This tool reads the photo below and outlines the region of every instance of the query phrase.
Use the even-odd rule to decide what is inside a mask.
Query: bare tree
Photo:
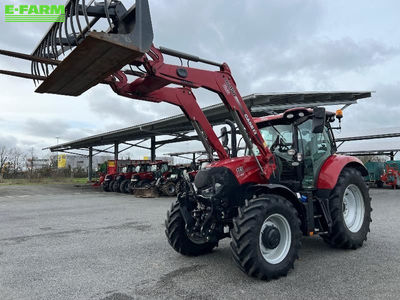
[[[15,147],[9,151],[10,173],[15,176],[18,172],[22,171],[23,165],[25,158],[25,156],[21,150]]]
[[[5,147],[7,146],[0,146],[0,182],[3,178],[3,175],[5,171],[5,168],[8,162],[9,152],[9,150]]]

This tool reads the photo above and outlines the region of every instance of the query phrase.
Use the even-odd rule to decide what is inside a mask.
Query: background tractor
[[[380,178],[383,183],[392,187],[393,189],[400,188],[400,161],[388,161],[385,163],[385,167],[384,172]]]

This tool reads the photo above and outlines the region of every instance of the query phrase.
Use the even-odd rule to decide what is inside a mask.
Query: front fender
[[[335,186],[337,182],[339,176],[344,167],[352,167],[360,171],[363,176],[367,176],[368,172],[362,162],[358,158],[351,156],[347,156],[334,154],[327,159],[321,167],[317,182],[317,189],[325,189],[332,190]]]

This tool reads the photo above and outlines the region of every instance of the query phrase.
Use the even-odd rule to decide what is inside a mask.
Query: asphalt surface
[[[111,300],[184,298],[191,299],[273,299],[277,298],[300,299],[314,298],[325,299],[335,298],[348,299],[363,298],[400,299],[400,191],[372,189],[373,205],[373,222],[368,240],[360,250],[343,250],[331,249],[318,237],[304,238],[299,260],[287,277],[267,282],[251,278],[242,273],[231,260],[228,240],[222,241],[217,249],[211,254],[195,258],[182,257],[170,247],[164,235],[164,218],[173,198],[139,199],[132,196],[99,192],[89,188],[82,188],[66,185],[48,185],[44,186],[0,186],[0,299],[104,299]]]

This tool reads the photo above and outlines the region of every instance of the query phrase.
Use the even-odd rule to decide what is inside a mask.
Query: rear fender
[[[317,182],[317,188],[320,189],[330,190],[334,189],[340,174],[345,167],[351,167],[359,170],[362,176],[367,176],[368,172],[362,162],[357,157],[340,155],[336,154],[331,156],[325,161],[320,170]]]

